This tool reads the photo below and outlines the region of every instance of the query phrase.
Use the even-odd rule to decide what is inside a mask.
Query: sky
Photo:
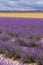
[[[35,11],[39,10],[43,11],[43,0],[0,0],[0,11]]]

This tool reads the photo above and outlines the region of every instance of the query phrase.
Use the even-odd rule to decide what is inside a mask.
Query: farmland
[[[41,65],[43,65],[43,19],[39,18],[41,19],[35,18],[3,18],[5,17],[1,18],[0,16],[0,54],[5,54],[5,56],[9,57],[7,58],[12,58],[12,56],[14,60],[18,59],[19,60],[23,62],[21,63],[32,63],[36,62],[40,64]],[[2,63],[1,61],[0,63]],[[3,63],[2,65],[4,65]]]

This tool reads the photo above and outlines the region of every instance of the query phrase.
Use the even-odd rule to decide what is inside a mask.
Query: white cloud
[[[39,5],[43,5],[43,1],[38,1],[37,4]]]
[[[8,1],[8,4],[11,5],[16,5],[16,2],[14,1]]]

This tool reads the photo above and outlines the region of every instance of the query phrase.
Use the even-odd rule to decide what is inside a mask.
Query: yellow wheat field
[[[0,13],[0,17],[11,17],[22,18],[43,18],[43,13]]]

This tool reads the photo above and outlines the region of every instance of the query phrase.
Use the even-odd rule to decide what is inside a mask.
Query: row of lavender
[[[38,62],[43,65],[43,19],[35,19],[31,18],[33,19],[29,18],[31,19],[25,18],[26,19],[22,18],[18,19],[20,18],[0,18],[0,53],[2,53],[6,55],[6,56],[11,58],[14,57],[14,59],[19,59],[24,62],[26,63],[37,62]]]

